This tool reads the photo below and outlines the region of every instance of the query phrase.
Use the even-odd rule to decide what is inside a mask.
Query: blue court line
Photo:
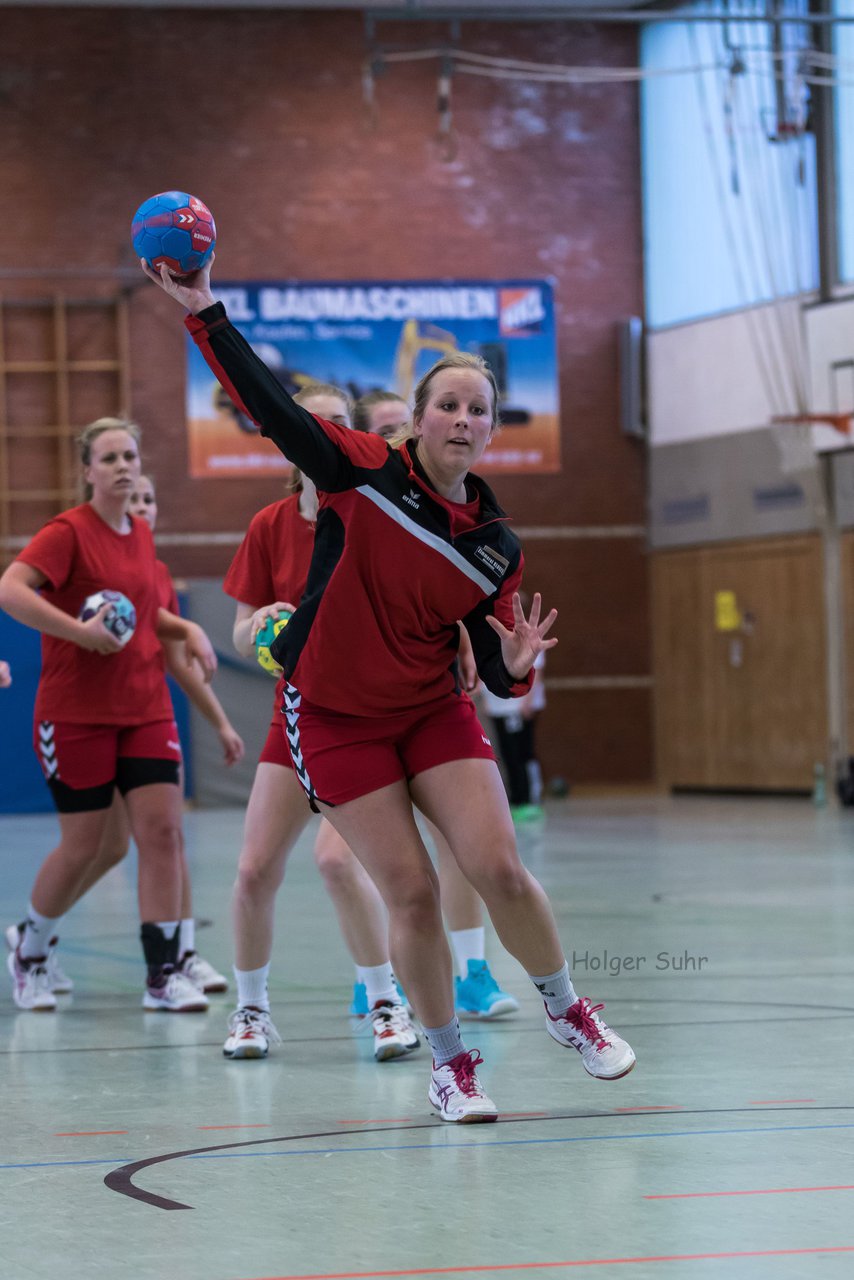
[[[707,1136],[724,1136],[743,1134],[848,1129],[854,1128],[852,1123],[838,1124],[746,1127],[730,1129],[713,1129],[606,1135],[599,1135],[470,1142],[472,1141],[388,1145],[365,1147],[336,1147],[316,1149],[258,1152],[225,1152],[207,1154],[201,1153],[182,1157],[191,1160],[211,1160],[276,1156],[296,1156],[342,1154],[346,1155],[428,1149],[437,1152],[459,1148],[471,1150],[497,1146],[559,1144],[583,1142],[620,1141],[653,1138]],[[53,1161],[0,1164],[0,1170],[81,1165],[131,1163],[127,1157]]]

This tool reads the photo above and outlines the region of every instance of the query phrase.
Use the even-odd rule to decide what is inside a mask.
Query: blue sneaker
[[[365,983],[355,982],[353,988],[353,996],[349,1011],[351,1017],[363,1018],[367,1016],[368,1010],[367,996]]]
[[[368,1016],[369,1011],[365,984],[358,981],[354,983],[352,1001],[348,1012],[350,1017],[363,1018]],[[396,978],[395,985],[401,1001],[407,1012],[411,1013],[411,1008],[404,992]]]
[[[466,978],[455,978],[455,999],[457,1014],[461,1016],[488,1019],[518,1011],[519,1003],[512,995],[501,990],[491,973],[486,960],[468,960],[467,965],[468,970]]]

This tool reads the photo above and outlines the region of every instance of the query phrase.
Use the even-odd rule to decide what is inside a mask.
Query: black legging
[[[506,775],[510,805],[526,805],[530,803],[530,786],[527,765],[528,761],[533,758],[533,721],[516,714],[506,717],[492,717],[492,721]]]

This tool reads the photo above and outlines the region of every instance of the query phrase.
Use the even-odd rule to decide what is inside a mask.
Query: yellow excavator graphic
[[[413,390],[417,380],[417,369],[418,359],[422,352],[436,353],[440,357],[457,351],[459,347],[455,335],[429,322],[423,322],[410,318],[403,325],[395,357],[395,389],[410,405]],[[484,358],[494,374],[499,391],[502,423],[506,426],[524,426],[529,424],[531,415],[527,410],[507,407],[506,402],[507,372],[507,353],[503,342],[481,343],[479,354]]]

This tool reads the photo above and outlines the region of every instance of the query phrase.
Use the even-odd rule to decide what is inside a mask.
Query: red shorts
[[[88,725],[64,722],[36,722],[34,726],[34,746],[60,812],[105,808],[111,803],[113,788],[117,783],[122,794],[136,786],[158,781],[177,783],[182,754],[175,721],[160,720],[136,726],[106,725]],[[157,762],[148,767],[139,767],[138,762]]]
[[[387,717],[365,717],[342,714],[305,703],[296,689],[286,686],[284,727],[295,770],[310,799],[337,806],[399,781],[408,781],[428,769],[456,760],[477,758],[495,760],[495,755],[479,721],[472,700],[465,694],[450,694],[426,706]]]
[[[259,763],[269,763],[288,768],[293,770],[293,764],[284,732],[284,717],[282,709],[285,684],[284,677],[280,677],[277,683],[272,717],[267,736],[260,754]]]
[[[262,748],[259,758],[259,763],[270,763],[290,769],[294,768],[284,731],[285,727],[284,717],[280,715],[270,723],[267,737]]]

